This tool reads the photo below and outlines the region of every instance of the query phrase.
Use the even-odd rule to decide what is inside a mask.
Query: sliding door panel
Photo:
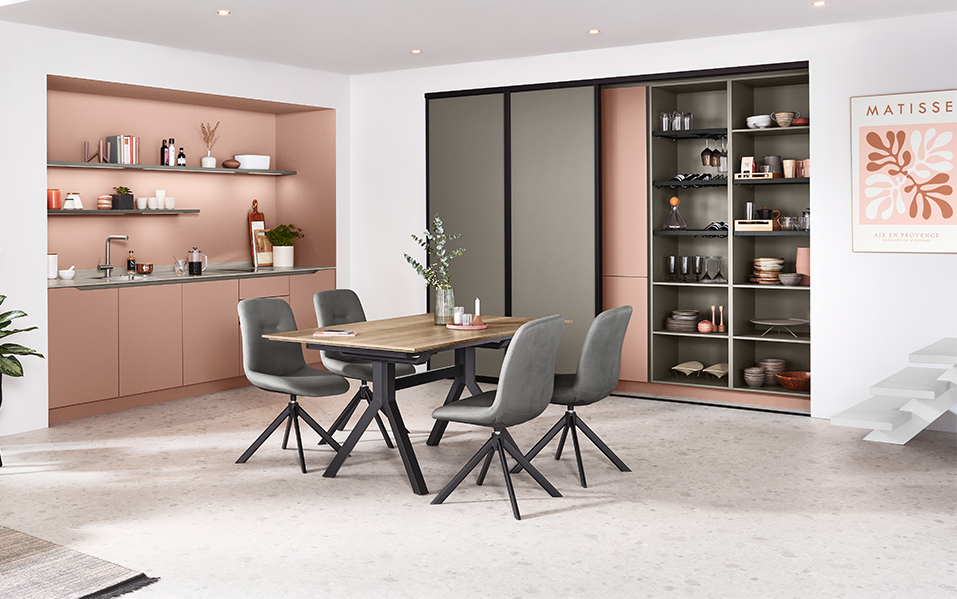
[[[596,313],[595,164],[595,116],[594,87],[580,87],[511,93],[511,220],[512,312],[514,316],[533,317],[559,313],[573,322],[564,330],[556,368],[560,372],[574,372],[585,335]]]
[[[461,238],[450,243],[448,249],[465,248],[465,253],[452,261],[450,270],[456,305],[464,306],[467,312],[473,312],[475,298],[481,298],[482,313],[493,315],[505,315],[505,123],[503,94],[490,94],[428,100],[428,221],[437,213],[442,217],[447,233],[461,233]],[[503,351],[478,350],[477,355],[478,374],[498,377]],[[432,367],[451,365],[452,353],[444,352],[432,359]]]

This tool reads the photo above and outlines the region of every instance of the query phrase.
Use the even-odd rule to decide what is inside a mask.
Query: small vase
[[[216,158],[211,156],[211,150],[208,150],[206,157],[201,157],[201,166],[204,168],[216,168]]]
[[[454,291],[450,288],[436,288],[434,291],[434,325],[445,325],[453,322],[454,302]]]
[[[273,252],[273,267],[290,267],[294,266],[294,246],[273,246],[272,250]]]

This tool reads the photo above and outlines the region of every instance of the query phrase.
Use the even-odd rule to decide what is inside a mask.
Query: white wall
[[[46,180],[46,74],[50,74],[318,106],[337,108],[337,156],[338,263],[341,285],[348,285],[349,266],[349,79],[345,76],[77,34],[0,22],[0,131],[4,132],[0,149],[0,294],[9,296],[0,310],[21,309],[30,315],[17,321],[25,326],[38,325],[41,330],[19,335],[14,340],[47,354],[47,290],[44,259],[47,250],[45,198]],[[32,357],[23,358],[25,377],[17,378],[3,377],[3,405],[0,409],[0,436],[47,426],[47,361]],[[103,240],[90,240],[90,252],[100,252]]]
[[[687,41],[358,76],[352,78],[352,286],[359,291],[370,318],[422,312],[425,298],[419,279],[401,256],[417,249],[408,234],[420,232],[425,224],[425,93],[429,92],[808,60],[810,64],[810,116],[814,127],[811,142],[814,176],[811,188],[813,293],[811,314],[814,334],[812,415],[826,417],[868,397],[868,386],[906,365],[907,354],[946,335],[957,336],[953,315],[957,300],[957,255],[856,254],[851,251],[851,199],[849,98],[853,96],[957,88],[957,12],[937,15],[713,38],[707,42],[712,51],[702,52],[702,40]]]

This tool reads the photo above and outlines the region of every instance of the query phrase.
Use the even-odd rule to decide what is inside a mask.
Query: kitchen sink
[[[149,280],[149,277],[146,275],[121,275],[119,276],[100,276],[95,278],[99,279],[103,279],[110,282],[117,282],[136,281]]]

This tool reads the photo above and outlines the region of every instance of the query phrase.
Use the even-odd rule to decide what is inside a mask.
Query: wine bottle
[[[169,149],[165,138],[162,142],[162,146],[160,150],[160,166],[169,166],[169,154],[168,156]]]
[[[176,166],[176,157],[177,157],[174,138],[170,138],[169,141],[168,157],[167,166]]]
[[[176,163],[177,166],[181,166],[186,167],[186,156],[183,148],[180,146],[179,152],[177,156]]]

